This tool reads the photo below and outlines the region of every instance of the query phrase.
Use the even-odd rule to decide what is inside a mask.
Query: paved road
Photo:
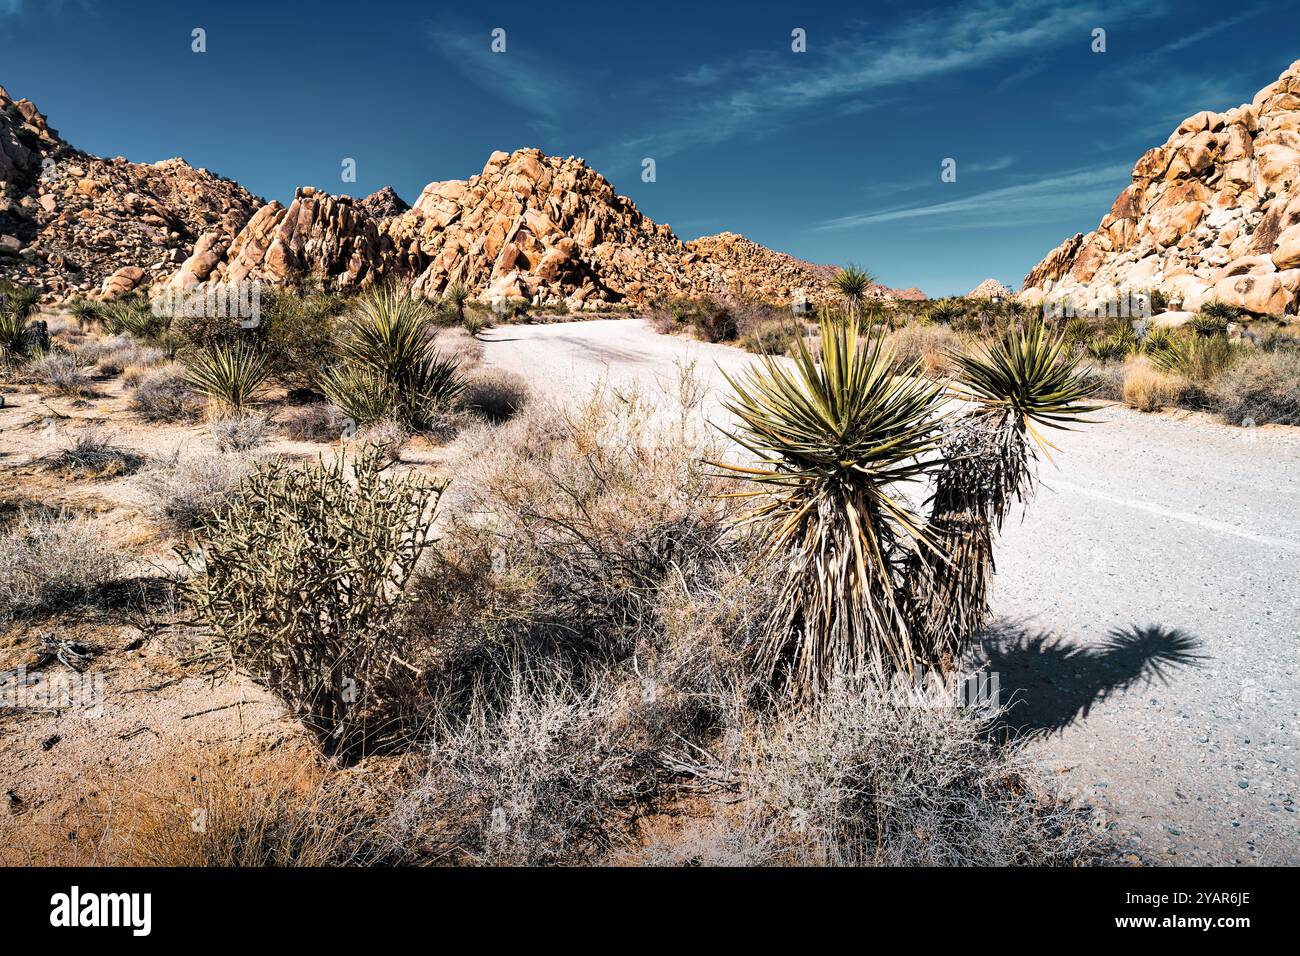
[[[1099,423],[1077,432],[1055,433],[1055,464],[1042,468],[1042,485],[1023,522],[1014,519],[1003,535],[994,600],[997,626],[980,651],[1000,674],[1002,697],[1016,699],[1008,722],[1039,734],[1036,746],[1071,790],[1107,808],[1117,829],[1148,860],[1183,864],[1300,863],[1300,509],[1300,429],[1230,428],[1197,416],[1143,415],[1118,406],[1098,412]],[[524,374],[539,390],[561,400],[584,393],[600,378],[619,388],[637,381],[648,387],[676,375],[674,362],[697,359],[714,404],[725,388],[718,366],[733,374],[752,360],[739,350],[655,334],[638,319],[498,328],[486,334],[486,362]]]

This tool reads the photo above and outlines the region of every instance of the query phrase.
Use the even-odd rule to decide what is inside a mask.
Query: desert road
[[[1121,407],[1106,407],[1082,430],[1050,434],[1059,451],[1040,467],[1040,489],[1023,517],[1014,514],[1001,538],[994,601],[995,625],[977,652],[998,675],[1010,729],[1035,734],[1034,748],[1067,790],[1102,808],[1098,815],[1143,861],[1176,864],[1300,864],[1300,777],[1300,429],[1230,427],[1198,415],[1143,414]],[[500,327],[483,333],[486,364],[520,373],[542,394],[562,402],[587,394],[600,379],[619,389],[637,382],[650,389],[677,376],[677,362],[695,360],[711,391],[706,407],[714,409],[727,386],[718,369],[734,374],[754,360],[743,351],[654,333],[641,319]]]

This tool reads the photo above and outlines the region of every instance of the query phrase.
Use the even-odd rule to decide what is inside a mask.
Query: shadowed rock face
[[[1113,295],[1117,289],[1162,290],[1194,312],[1205,301],[1217,300],[1259,313],[1294,313],[1300,301],[1300,61],[1294,62],[1277,81],[1257,93],[1252,102],[1221,113],[1203,111],[1183,121],[1164,144],[1149,151],[1135,163],[1132,180],[1094,232],[1073,236],[1054,250],[1027,275],[1020,298],[1033,304],[1068,294],[1073,301],[1085,303],[1100,295]]]
[[[84,153],[66,144],[29,100],[15,100],[0,86],[0,275],[35,286],[56,298],[79,292],[120,294],[175,270],[202,234],[210,232],[230,240],[262,202],[235,183],[173,158],[152,164],[133,163],[121,158],[104,159]]]

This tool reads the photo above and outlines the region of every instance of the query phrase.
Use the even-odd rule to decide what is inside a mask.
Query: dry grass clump
[[[402,449],[410,437],[410,430],[395,418],[385,418],[366,426],[356,433],[355,442],[360,446],[368,446],[378,452],[385,462],[392,463],[400,462]]]
[[[196,421],[203,413],[203,402],[195,393],[184,368],[174,363],[150,371],[143,375],[132,397],[130,408],[149,422]]]
[[[384,833],[381,801],[356,778],[327,770],[305,747],[292,746],[267,755],[222,749],[196,748],[174,753],[142,771],[114,776],[77,805],[69,818],[61,820],[27,819],[11,821],[0,858],[7,865],[95,865],[99,866],[226,867],[345,866],[403,862],[407,854]]]
[[[1136,360],[1128,364],[1125,370],[1121,393],[1123,402],[1136,409],[1147,412],[1157,411],[1169,406],[1177,405],[1186,388],[1186,384],[1180,377],[1160,371],[1144,360]]]
[[[139,480],[157,515],[178,531],[189,531],[224,506],[238,490],[241,482],[252,471],[253,463],[247,456],[236,453],[220,453],[183,456],[179,450],[142,474]]]
[[[527,403],[530,392],[527,382],[518,374],[496,369],[478,369],[467,377],[465,390],[461,397],[461,403],[464,408],[494,424],[501,424],[515,415]]]
[[[141,466],[143,459],[136,453],[113,444],[112,436],[99,427],[92,425],[80,429],[73,438],[71,445],[49,461],[49,468],[80,478],[111,478],[133,473]]]
[[[940,324],[908,324],[891,333],[886,340],[888,345],[893,351],[893,368],[899,371],[915,368],[922,374],[931,378],[947,377],[952,371],[951,354],[964,351],[963,339],[948,326]]]
[[[436,335],[435,344],[440,354],[444,357],[455,361],[462,373],[468,372],[481,363],[483,347],[474,335],[462,327],[440,328]]]
[[[158,348],[141,345],[128,335],[119,335],[107,339],[89,342],[76,349],[78,359],[88,365],[94,365],[99,373],[111,376],[122,374],[128,368],[148,369],[166,363],[166,353]]]
[[[0,535],[0,622],[22,615],[52,610],[89,601],[104,586],[118,578],[124,565],[120,549],[110,543],[101,529],[85,516],[37,514],[23,515]]]

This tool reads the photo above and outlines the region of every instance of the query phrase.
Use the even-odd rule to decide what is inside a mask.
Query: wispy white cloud
[[[1027,57],[1038,57],[1086,37],[1097,22],[1155,17],[1163,13],[1168,0],[1110,0],[1064,7],[1055,0],[976,0],[951,9],[909,16],[905,21],[882,29],[867,25],[831,39],[809,34],[810,50],[817,49],[817,59],[794,64],[802,55],[783,50],[751,51],[689,75],[690,94],[674,98],[680,104],[652,128],[617,145],[626,154],[666,156],[694,145],[722,142],[738,135],[764,135],[794,128],[828,109],[871,103],[892,88],[949,77]]]
[[[1154,50],[1151,55],[1158,56],[1180,50],[1184,48],[1203,41],[1262,13],[1263,9],[1257,8],[1210,24],[1197,31],[1178,38]]]
[[[1131,167],[1119,164],[1079,169],[1040,178],[947,201],[913,205],[883,210],[862,212],[827,220],[817,225],[819,230],[837,230],[919,218],[942,217],[949,227],[957,220],[977,216],[986,224],[990,213],[1011,220],[1030,210],[1036,221],[1043,221],[1040,217],[1073,212],[1100,202],[1108,204],[1128,183]],[[942,188],[955,188],[952,184]]]
[[[506,53],[492,53],[490,31],[471,27],[449,26],[444,23],[428,27],[428,36],[446,62],[476,86],[530,113],[538,126],[551,127],[562,117],[571,113],[573,91],[577,86],[570,77],[554,66],[555,61],[510,44],[508,33]]]
[[[1015,161],[1015,155],[1005,155],[991,160],[982,162],[968,163],[961,166],[962,171],[970,173],[983,173],[999,171],[1010,167]]]

